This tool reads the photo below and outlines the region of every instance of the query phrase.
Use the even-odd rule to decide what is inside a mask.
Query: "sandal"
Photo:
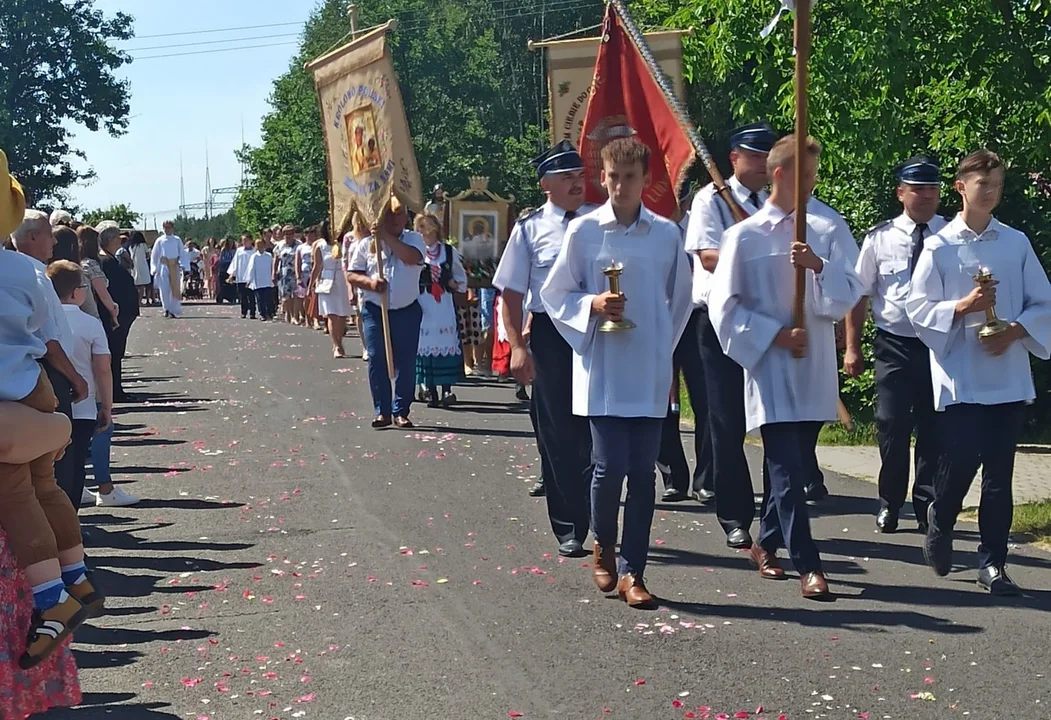
[[[413,423],[406,417],[396,417],[393,422],[400,428],[407,429],[415,427]]]
[[[342,359],[346,357],[344,349],[338,348],[333,348],[333,357],[336,359]]]
[[[447,408],[453,406],[457,401],[457,396],[453,393],[447,393],[441,400],[441,405]]]
[[[371,426],[374,428],[383,428],[388,427],[392,424],[392,420],[387,416],[379,415],[372,421]]]

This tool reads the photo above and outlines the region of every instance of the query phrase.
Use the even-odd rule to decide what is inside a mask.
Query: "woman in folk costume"
[[[467,279],[458,251],[439,240],[440,223],[434,215],[421,215],[415,219],[415,230],[423,236],[426,248],[423,259],[424,265],[420,274],[420,303],[423,313],[416,362],[416,384],[425,388],[428,394],[428,407],[450,406],[456,399],[450,388],[464,379],[463,356],[459,335],[453,293],[466,291]]]

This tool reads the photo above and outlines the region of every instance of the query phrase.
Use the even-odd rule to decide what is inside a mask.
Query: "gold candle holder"
[[[623,265],[616,262],[612,261],[609,267],[602,270],[608,280],[609,292],[618,295],[620,295],[619,278],[623,271]],[[637,326],[627,318],[623,318],[619,321],[614,321],[607,319],[596,328],[601,332],[616,332],[628,330],[635,328]]]
[[[1008,322],[996,317],[995,305],[985,310],[986,321],[979,329],[978,334],[979,340],[994,337],[1009,330],[1011,325]],[[980,268],[978,273],[974,277],[975,282],[979,285],[984,287],[993,281],[993,274],[986,268]]]

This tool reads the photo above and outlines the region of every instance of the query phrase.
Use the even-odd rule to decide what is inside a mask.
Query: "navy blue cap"
[[[732,131],[729,141],[731,149],[740,148],[761,153],[769,153],[779,137],[776,131],[766,122],[758,122],[739,127]]]
[[[563,140],[533,160],[532,164],[536,167],[539,179],[548,174],[555,174],[583,170],[583,162],[577,150],[569,140]]]
[[[928,156],[920,155],[909,159],[895,168],[895,175],[899,182],[911,185],[941,185],[940,168],[936,160]]]

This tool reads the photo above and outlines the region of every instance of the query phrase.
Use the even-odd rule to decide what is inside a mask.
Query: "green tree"
[[[947,181],[960,157],[982,146],[1000,153],[1008,167],[1004,200],[997,214],[1005,222],[1026,232],[1047,267],[1051,267],[1051,195],[1045,182],[1051,162],[1051,4],[1045,1],[983,0],[961,3],[950,0],[824,0],[815,4],[810,96],[811,132],[824,146],[817,194],[845,215],[860,240],[868,226],[898,213],[891,167],[916,152],[930,152],[941,160]],[[767,40],[758,35],[779,4],[772,0],[637,0],[631,4],[640,22],[700,29],[684,39],[684,68],[693,116],[703,135],[713,139],[711,150],[719,159],[726,157],[726,133],[735,123],[767,118],[784,131],[794,128],[792,22],[786,17]],[[842,380],[849,406],[862,415],[871,410],[873,377],[870,370],[863,378]],[[1032,415],[1034,429],[1049,420],[1051,376],[1044,363],[1035,364],[1040,399]],[[947,188],[943,210],[947,215],[959,209],[959,197]]]
[[[471,175],[488,175],[491,187],[503,194],[514,193],[520,204],[536,203],[538,191],[528,163],[544,143],[539,125],[546,110],[546,86],[541,65],[542,55],[527,50],[527,41],[564,33],[598,22],[603,6],[599,0],[560,2],[558,11],[544,11],[550,0],[525,0],[513,4],[503,0],[383,0],[362,6],[360,24],[364,28],[396,18],[400,26],[391,36],[392,52],[425,188],[440,182],[449,190],[464,189]],[[305,25],[300,51],[287,72],[275,81],[270,113],[263,120],[261,146],[241,150],[251,178],[235,202],[239,217],[248,228],[275,222],[313,223],[327,215],[327,186],[319,113],[312,79],[302,66],[345,39],[348,31],[344,1],[326,0]]]
[[[224,213],[207,218],[199,218],[180,215],[174,218],[175,233],[185,240],[192,239],[202,246],[208,238],[222,239],[228,236],[238,237],[242,231],[242,227],[235,210],[231,208]]]
[[[96,225],[100,222],[106,220],[111,220],[119,224],[121,228],[131,228],[135,227],[141,215],[133,211],[125,204],[115,204],[107,208],[88,211],[80,214],[80,218],[82,222],[92,225]]]
[[[32,204],[45,200],[66,200],[65,189],[76,182],[93,177],[93,172],[74,169],[70,157],[87,158],[83,152],[70,146],[71,127],[78,124],[94,132],[104,127],[111,135],[120,136],[128,126],[129,84],[116,78],[114,72],[131,58],[110,43],[132,37],[132,16],[119,12],[111,17],[94,8],[95,0],[4,0],[0,5],[0,143],[10,159],[11,169],[27,189]]]

